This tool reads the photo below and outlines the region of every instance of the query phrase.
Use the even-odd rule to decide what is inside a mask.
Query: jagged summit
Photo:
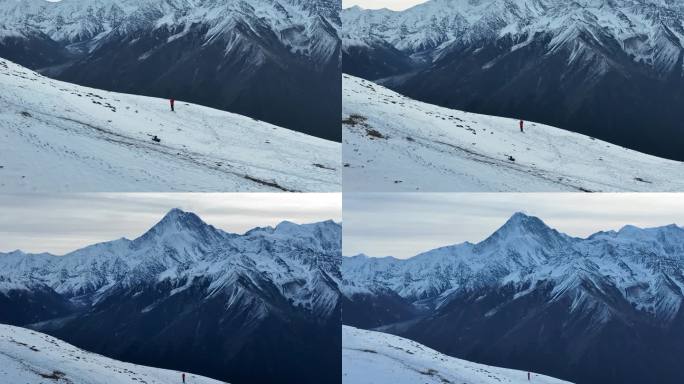
[[[510,232],[514,231],[519,232],[534,232],[548,228],[550,229],[541,219],[535,216],[531,216],[526,214],[522,212],[516,212],[506,221],[504,225],[497,230],[497,232],[503,231],[504,232]]]
[[[561,234],[547,225],[539,218],[535,216],[530,216],[522,212],[518,212],[513,215],[498,229],[488,238],[479,244],[478,247],[483,247],[498,241],[504,241],[508,242],[523,239],[535,239],[544,245],[562,243],[567,236]]]
[[[166,232],[198,231],[205,230],[215,230],[215,228],[204,222],[200,217],[193,213],[184,211],[178,208],[173,208],[156,224],[148,231],[158,234],[162,234]]]

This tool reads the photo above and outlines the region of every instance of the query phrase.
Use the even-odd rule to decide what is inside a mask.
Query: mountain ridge
[[[624,247],[626,251],[633,252],[665,242],[655,250],[673,256],[684,244],[684,229],[674,224],[651,228],[640,228],[633,226],[625,226],[619,231],[601,231],[590,235],[585,238],[571,237],[551,228],[538,218],[517,212],[489,236],[477,244],[465,243],[444,246],[429,250],[407,259],[400,259],[389,257],[378,259],[361,256],[343,258],[343,275],[346,281],[363,285],[363,281],[371,283],[377,278],[382,278],[384,273],[400,276],[417,267],[434,268],[435,273],[445,269],[452,272],[459,266],[469,268],[472,273],[490,268],[489,273],[496,277],[500,268],[504,268],[510,275],[499,276],[496,278],[514,278],[515,274],[523,272],[535,275],[535,270],[556,267],[592,256],[593,247],[613,249]],[[424,299],[431,296],[420,290],[421,280],[415,280],[417,286],[412,290],[399,279],[389,287],[394,291],[411,300]],[[364,268],[366,264],[377,267],[383,266],[387,269],[378,269],[375,275],[364,276],[362,281],[355,281],[356,276],[352,268]],[[681,238],[670,241],[661,234],[665,231],[680,235]],[[453,287],[447,284],[445,289],[435,291],[437,297]],[[559,264],[553,264],[569,256]],[[350,265],[352,259],[357,265]],[[397,267],[403,264],[407,269]],[[631,245],[639,249],[629,249]],[[640,235],[635,237],[634,231]],[[434,289],[434,285],[427,286]]]

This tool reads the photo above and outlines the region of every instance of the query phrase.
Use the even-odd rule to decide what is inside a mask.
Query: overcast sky
[[[584,237],[601,230],[619,229],[627,224],[650,227],[672,224],[684,225],[684,194],[610,194],[606,193],[592,194],[575,193],[521,194],[496,193],[486,194],[432,194],[428,193],[362,194],[345,193],[344,198],[343,254],[347,256],[363,253],[373,256],[392,256],[404,258],[441,246],[460,243],[465,241],[476,242],[483,240],[497,229],[514,213],[518,211],[539,217],[550,226],[570,235]]]
[[[308,223],[332,219],[339,222],[341,218],[341,194],[237,193],[233,194],[89,194],[55,195],[0,195],[0,253],[20,249],[27,252],[48,252],[60,255],[94,243],[126,237],[132,239],[139,236],[156,223],[172,208],[178,208],[198,214],[204,221],[228,232],[241,233],[258,226],[272,226],[284,220],[300,223]]]
[[[425,2],[427,0],[342,0],[343,8],[348,8],[357,5],[363,8],[368,9],[377,9],[386,8],[394,10],[403,10],[411,7],[418,4]]]

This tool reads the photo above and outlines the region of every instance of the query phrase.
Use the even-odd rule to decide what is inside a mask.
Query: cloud
[[[627,224],[649,227],[671,224],[684,224],[684,195],[680,194],[614,193],[589,194],[577,193],[420,193],[372,194],[346,193],[343,198],[344,214],[344,234],[343,251],[346,256],[363,253],[373,256],[392,256],[404,258],[441,246],[460,243],[465,241],[478,242],[490,235],[514,213],[520,211],[539,217],[552,227],[573,236],[584,237],[601,230],[618,229]]]
[[[246,193],[207,194],[179,193],[106,194],[20,195],[0,195],[0,253],[18,249],[28,252],[46,252],[62,254],[94,243],[116,239],[121,237],[134,238],[139,236],[161,219],[173,207],[196,213],[206,222],[229,232],[241,233],[258,226],[275,225],[284,220],[300,223],[315,222],[330,219],[341,221],[341,195],[333,193],[322,194]]]

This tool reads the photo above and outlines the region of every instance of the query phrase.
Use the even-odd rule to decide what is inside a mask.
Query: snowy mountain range
[[[178,101],[175,113],[170,112],[167,100],[109,92],[50,79],[11,62],[0,59],[0,128],[2,135],[0,142],[0,191],[13,192],[130,191],[340,191],[340,144],[286,129],[239,115]],[[152,141],[155,136],[161,141]]]
[[[567,382],[530,372],[529,380],[526,372],[494,367],[449,357],[416,342],[389,334],[364,330],[343,325],[342,333],[343,347],[342,358],[343,369],[342,384],[412,384],[416,383],[433,384],[456,383],[481,384],[492,384],[501,383],[522,384],[532,382],[544,384],[562,384]]]
[[[275,227],[256,228],[242,235],[230,234],[206,224],[194,214],[174,209],[149,231],[134,240],[122,239],[94,245],[60,256],[14,252],[0,256],[0,321],[37,329],[91,351],[122,360],[141,364],[189,371],[232,382],[317,382],[322,378],[339,377],[339,267],[341,240],[340,225],[331,221],[304,225],[284,222]],[[307,360],[317,362],[316,367],[304,367]],[[269,369],[256,368],[269,360]]]
[[[591,137],[532,122],[525,122],[524,134],[520,132],[517,120],[476,114],[437,106],[413,100],[372,82],[343,74],[343,174],[345,191],[526,191],[679,191],[684,189],[681,176],[684,172],[684,163],[655,157],[610,144]]]
[[[0,6],[0,56],[66,81],[108,90],[185,100],[250,116],[305,133],[339,141],[339,132],[332,130],[332,114],[339,111],[339,2],[328,0],[305,1],[297,0],[218,1],[214,0],[99,0],[95,1],[67,0],[56,2],[25,0],[1,0]],[[318,108],[309,108],[316,100]],[[334,117],[334,124],[338,123],[338,112]]]
[[[0,325],[0,377],[4,382],[11,383],[39,384],[52,383],[107,384],[121,384],[135,382],[153,384],[161,384],[181,382],[182,372],[159,369],[122,362],[84,351],[53,337],[23,328],[5,325]],[[187,373],[186,382],[201,384],[219,384],[223,382]]]
[[[405,260],[390,258],[371,258],[362,255],[343,259],[344,323],[369,328],[377,327],[420,342],[447,354],[474,361],[520,369],[527,369],[582,383],[637,383],[649,380],[665,383],[679,382],[683,378],[674,355],[682,351],[681,338],[684,333],[684,229],[675,225],[644,229],[628,225],[618,231],[599,232],[585,239],[570,237],[546,226],[540,219],[517,213],[490,237],[477,244],[466,243],[438,248]]]
[[[677,1],[657,0],[580,0],[576,1],[546,0],[431,0],[404,11],[366,10],[356,7],[342,10],[343,72],[382,82],[403,94],[440,105],[493,115],[522,118],[537,121],[593,136],[633,149],[667,158],[684,160],[680,149],[684,141],[679,129],[683,114],[678,106],[684,94],[684,23],[684,5]]]

